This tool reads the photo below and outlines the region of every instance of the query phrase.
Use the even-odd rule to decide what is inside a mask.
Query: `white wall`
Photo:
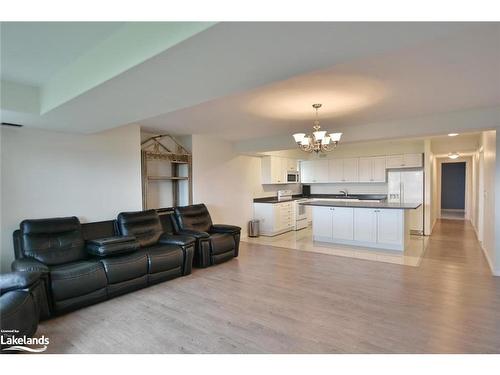
[[[480,145],[483,149],[484,157],[483,193],[484,200],[483,217],[483,237],[482,246],[491,268],[494,273],[500,267],[496,266],[497,258],[496,254],[500,248],[500,246],[496,246],[495,231],[500,223],[495,223],[495,182],[497,174],[500,175],[500,171],[497,170],[496,153],[497,142],[496,131],[487,131],[482,133],[480,141]],[[500,209],[496,211],[500,213]]]
[[[433,217],[433,193],[432,189],[434,180],[433,180],[435,164],[434,166],[434,155],[431,149],[431,141],[427,139],[424,143],[424,211],[424,235],[430,235],[432,231],[435,221],[435,217]]]
[[[12,233],[23,219],[63,216],[78,216],[82,222],[113,219],[120,211],[141,210],[140,148],[140,131],[138,126],[133,125],[91,135],[82,135],[36,130],[25,128],[1,128],[1,258],[1,272],[9,270],[13,258]]]
[[[206,203],[214,223],[223,223],[237,225],[242,227],[242,234],[246,236],[247,222],[253,218],[253,199],[257,197],[272,196],[279,189],[291,189],[298,193],[300,189],[298,184],[269,185],[261,186],[261,157],[238,154],[233,148],[233,144],[213,136],[199,135],[192,135],[193,166],[193,203]]]

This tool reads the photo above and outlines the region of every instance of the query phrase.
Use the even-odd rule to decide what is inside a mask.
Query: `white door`
[[[403,239],[402,237],[404,232],[403,223],[403,210],[397,209],[381,209],[377,211],[377,241],[379,244],[398,245],[402,244]]]
[[[372,173],[373,167],[373,158],[367,157],[362,157],[364,158],[359,158],[359,167],[358,171],[359,175],[359,182],[369,182],[373,181],[373,177]]]
[[[314,166],[313,171],[314,174],[313,181],[319,183],[323,183],[328,182],[328,178],[329,168],[328,160],[319,160],[314,162]]]
[[[333,233],[332,238],[342,240],[354,240],[353,226],[354,228],[354,219],[353,208],[332,207],[332,231]]]
[[[372,160],[372,176],[373,182],[385,182],[386,180],[386,160],[385,156],[380,156],[382,157],[373,157]]]
[[[377,213],[374,209],[362,208],[354,208],[354,240],[357,241],[377,243]]]
[[[323,207],[313,206],[312,209],[313,236],[315,237],[332,238],[332,212],[330,207]]]
[[[343,174],[344,164],[343,159],[333,159],[329,160],[329,181],[332,182],[343,182]]]
[[[286,162],[283,158],[279,157],[271,157],[271,168],[272,182],[275,183],[284,183],[286,182],[285,178],[285,174]]]
[[[358,182],[358,159],[356,158],[352,158],[348,159],[344,159],[343,176],[343,181],[346,182]]]
[[[301,175],[301,182],[304,183],[312,183],[313,181],[313,162],[311,161],[301,161],[300,165],[301,167],[300,173]]]

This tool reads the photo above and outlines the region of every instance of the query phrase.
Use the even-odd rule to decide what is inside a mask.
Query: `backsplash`
[[[354,183],[350,184],[334,183],[328,184],[311,184],[311,194],[334,194],[339,193],[340,190],[346,190],[350,194],[387,194],[388,188],[386,183]]]

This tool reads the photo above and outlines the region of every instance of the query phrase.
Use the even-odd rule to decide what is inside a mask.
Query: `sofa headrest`
[[[23,234],[53,234],[72,231],[79,230],[81,225],[79,219],[73,216],[73,217],[54,218],[44,219],[32,219],[21,221],[20,228]]]

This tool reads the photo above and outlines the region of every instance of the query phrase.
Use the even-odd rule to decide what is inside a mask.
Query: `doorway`
[[[441,164],[441,218],[450,219],[465,219],[466,214],[465,210],[466,196],[466,162],[449,162]]]

